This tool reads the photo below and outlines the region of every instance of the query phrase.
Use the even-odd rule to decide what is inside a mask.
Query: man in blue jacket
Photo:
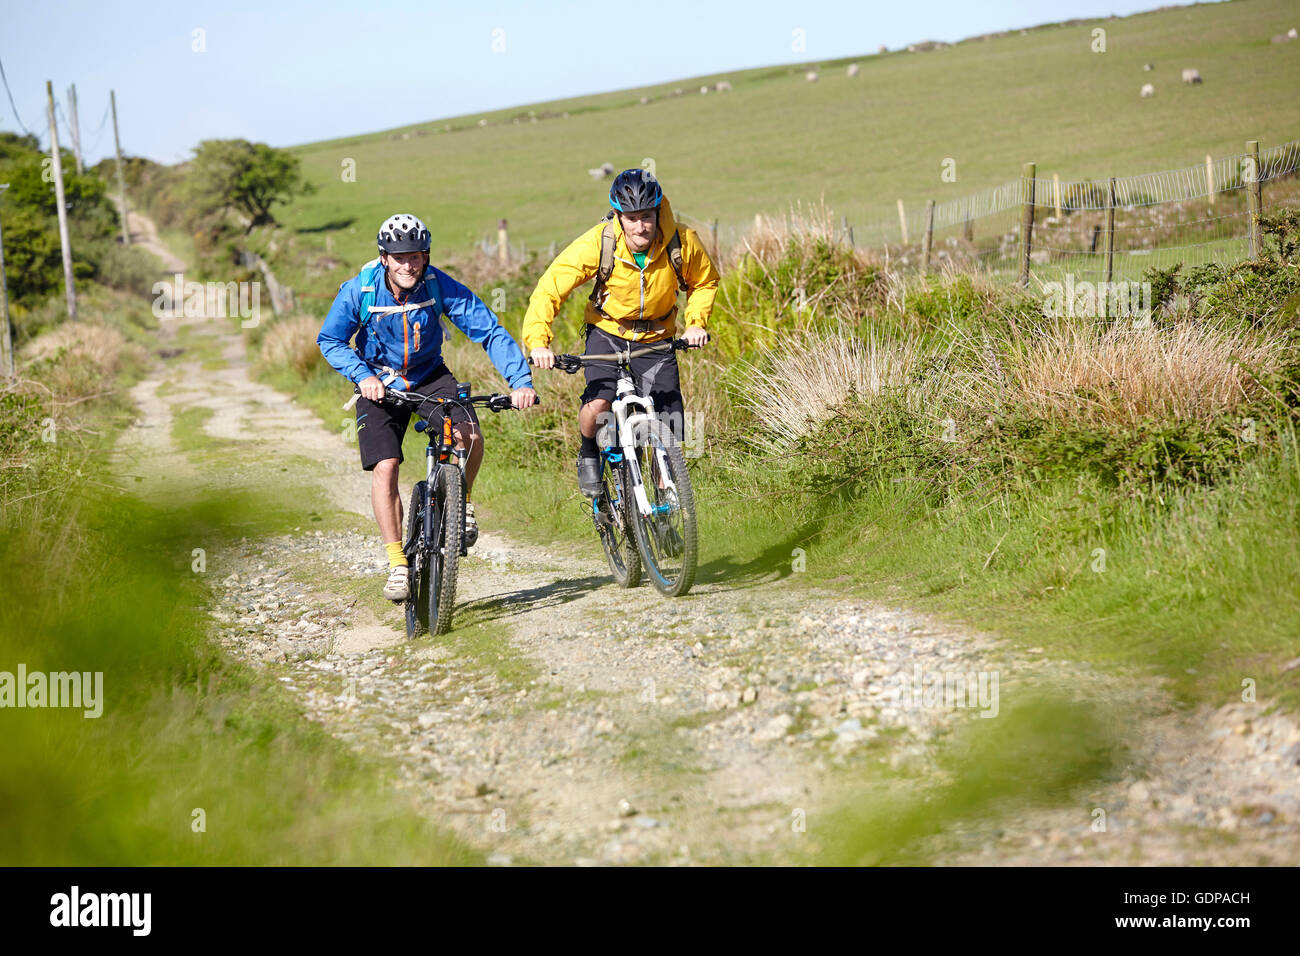
[[[372,472],[372,505],[389,556],[390,571],[383,595],[393,601],[403,601],[408,595],[408,568],[401,541],[402,507],[398,486],[401,446],[411,414],[407,410],[381,403],[386,385],[378,373],[383,371],[393,387],[434,397],[456,396],[456,378],[441,359],[442,329],[438,321],[444,313],[470,340],[481,344],[511,389],[515,408],[528,408],[536,402],[529,369],[521,350],[490,309],[465,286],[429,264],[430,234],[421,221],[409,214],[397,214],[385,221],[378,232],[379,259],[363,267],[359,275],[341,285],[316,341],[329,364],[359,387],[356,415],[362,468]],[[472,546],[478,534],[470,493],[483,456],[483,442],[475,414],[456,408],[451,413],[457,448],[470,447],[466,465],[466,544]]]

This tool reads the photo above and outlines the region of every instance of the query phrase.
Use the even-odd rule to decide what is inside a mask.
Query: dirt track
[[[1069,807],[967,826],[937,863],[1295,863],[1300,861],[1300,730],[1287,718],[1237,706],[1195,715],[1176,712],[1157,691],[895,610],[798,587],[791,576],[747,577],[705,574],[687,599],[667,602],[646,585],[630,593],[614,587],[593,535],[590,548],[542,548],[506,538],[482,501],[484,534],[462,566],[455,633],[406,641],[400,610],[379,597],[386,568],[354,449],[285,397],[250,381],[242,343],[227,321],[164,329],[166,348],[183,348],[134,389],[140,420],[120,442],[118,467],[132,489],[163,498],[179,489],[243,487],[272,497],[289,485],[319,488],[323,531],[305,527],[207,556],[214,589],[214,631],[230,652],[266,670],[295,695],[305,715],[364,753],[391,762],[395,785],[415,790],[430,815],[489,852],[496,863],[755,862],[804,860],[830,837],[831,813],[867,780],[884,772],[898,785],[924,787],[954,722],[978,718],[969,710],[906,705],[898,694],[916,672],[999,672],[1003,708],[1020,687],[1053,682],[1122,700],[1145,720],[1127,730],[1133,759],[1122,778],[1097,787]],[[178,414],[208,409],[188,450],[178,447],[172,430]],[[1109,814],[1105,833],[1092,829],[1098,806]]]

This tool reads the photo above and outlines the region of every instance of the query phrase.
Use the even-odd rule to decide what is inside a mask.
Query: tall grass
[[[0,393],[0,444],[4,481],[0,488],[0,671],[102,673],[102,715],[86,718],[82,709],[3,708],[0,811],[6,825],[0,860],[5,865],[142,865],[433,864],[477,862],[480,857],[427,821],[409,801],[391,792],[383,768],[362,761],[308,720],[272,677],[228,660],[214,641],[206,613],[209,580],[222,572],[225,552],[241,536],[282,532],[301,522],[315,502],[307,489],[281,488],[275,496],[237,491],[147,504],[124,493],[103,463],[112,461],[110,444],[130,412],[121,391],[135,372],[124,337],[99,328],[91,314],[82,324],[57,328],[32,348],[18,385]],[[99,379],[77,382],[79,401],[60,391],[56,372],[75,352]],[[58,419],[51,440],[41,440],[47,421]],[[205,568],[195,568],[195,548],[205,551]],[[166,471],[169,461],[148,463]]]

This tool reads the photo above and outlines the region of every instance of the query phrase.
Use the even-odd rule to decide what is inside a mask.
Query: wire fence
[[[1111,279],[1137,279],[1149,268],[1240,261],[1249,256],[1250,209],[1247,192],[1257,171],[1265,213],[1278,206],[1300,204],[1300,184],[1280,185],[1300,173],[1300,139],[1258,151],[1258,171],[1252,170],[1252,156],[1247,153],[1211,158],[1201,165],[1114,178],[1114,201],[1109,179],[1064,181],[1056,177],[1024,176],[969,195],[934,203],[898,201],[898,215],[852,224],[841,218],[840,237],[858,247],[880,251],[895,267],[938,268],[945,264],[982,270],[997,278],[1019,278],[1023,253],[1020,238],[1027,197],[1032,194],[1031,273],[1041,280],[1069,272],[1080,278],[1103,279],[1107,272],[1106,238],[1110,238]],[[751,226],[694,221],[683,216],[723,256],[743,248]],[[928,265],[923,251],[928,232],[930,252]]]

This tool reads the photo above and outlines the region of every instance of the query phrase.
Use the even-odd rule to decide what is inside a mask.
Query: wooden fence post
[[[1055,211],[1055,215],[1058,222],[1063,218],[1061,204],[1061,191],[1059,174],[1054,172],[1053,175],[1053,196]]]
[[[1026,287],[1029,283],[1034,212],[1036,163],[1025,163],[1022,172],[1021,182],[1022,218],[1020,235],[1021,257],[1019,284]]]
[[[1113,274],[1114,234],[1115,207],[1116,193],[1115,186],[1116,180],[1112,177],[1109,181],[1107,196],[1105,259],[1104,281],[1110,284]]]
[[[964,237],[967,242],[973,242],[973,220],[971,214],[971,209],[972,199],[968,196],[966,206],[966,213],[963,233]]]
[[[509,248],[508,241],[507,220],[503,218],[499,220],[498,229],[498,258],[501,265],[508,265],[509,261]]]
[[[897,207],[899,216],[902,241],[903,246],[908,244],[907,224],[903,200],[901,198],[897,200]]]
[[[934,200],[927,200],[926,217],[927,225],[923,241],[922,256],[922,274],[928,274],[931,254],[933,234],[934,209],[935,205]]]
[[[1216,199],[1216,194],[1213,165],[1213,161],[1211,155],[1207,153],[1205,162],[1206,172],[1207,192],[1209,203],[1213,205]]]
[[[1251,259],[1258,259],[1263,253],[1262,231],[1260,219],[1262,212],[1262,197],[1258,141],[1248,141],[1246,145],[1247,157],[1244,181],[1246,186],[1249,212],[1249,254]]]

